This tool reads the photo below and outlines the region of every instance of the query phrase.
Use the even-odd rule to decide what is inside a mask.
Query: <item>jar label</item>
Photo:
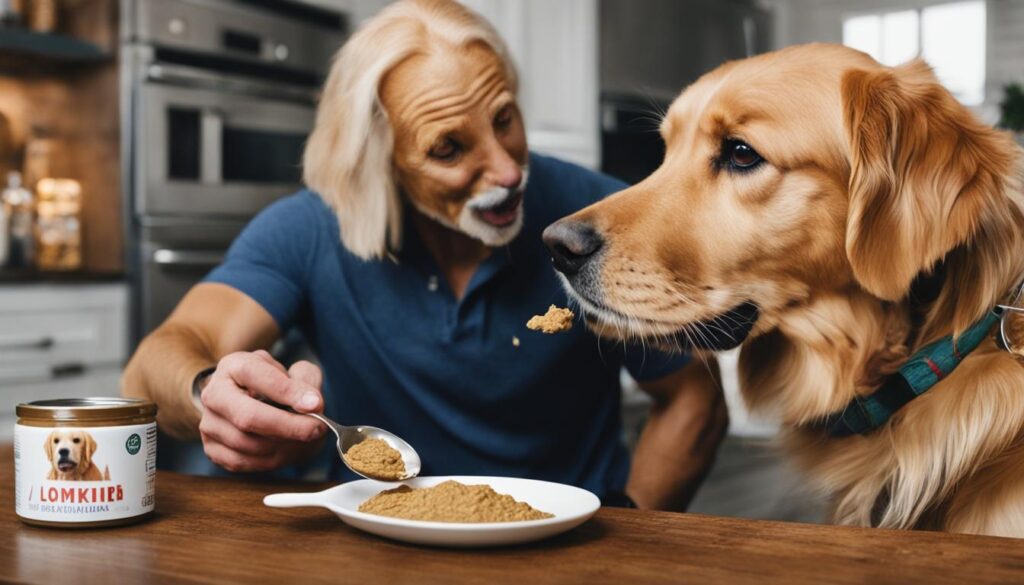
[[[78,428],[72,427],[43,428],[18,424],[15,428],[14,444],[16,513],[23,518],[51,522],[95,522],[135,517],[153,510],[156,468],[156,422],[140,425]]]

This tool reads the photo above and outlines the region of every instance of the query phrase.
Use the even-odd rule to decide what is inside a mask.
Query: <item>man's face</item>
[[[526,181],[527,147],[521,115],[499,58],[488,48],[475,44],[461,49],[440,48],[426,55],[414,56],[396,66],[383,80],[380,95],[394,131],[394,163],[400,188],[419,211],[452,229],[462,232],[491,246],[505,245],[517,235],[522,224],[522,194]]]

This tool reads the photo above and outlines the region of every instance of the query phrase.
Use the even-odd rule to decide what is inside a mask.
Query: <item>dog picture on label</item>
[[[93,460],[93,456],[97,448],[96,440],[88,433],[83,431],[69,431],[55,430],[49,434],[44,446],[47,457],[50,463],[50,470],[46,479],[51,480],[74,481],[105,481],[110,479],[108,466],[101,471],[98,465]]]

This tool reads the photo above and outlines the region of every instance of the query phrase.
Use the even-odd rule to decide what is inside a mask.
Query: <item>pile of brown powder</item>
[[[573,320],[575,315],[572,311],[566,308],[559,308],[551,304],[548,310],[543,316],[533,316],[527,323],[527,328],[541,331],[547,334],[553,334],[568,330],[572,328]]]
[[[369,438],[350,447],[344,455],[345,462],[354,470],[365,476],[382,480],[397,480],[406,476],[406,469],[400,453],[381,439]]]
[[[412,520],[460,523],[507,522],[552,518],[552,514],[539,511],[524,502],[519,502],[509,495],[499,494],[487,485],[468,485],[449,480],[430,488],[415,489],[405,485],[381,492],[360,505],[359,512]]]

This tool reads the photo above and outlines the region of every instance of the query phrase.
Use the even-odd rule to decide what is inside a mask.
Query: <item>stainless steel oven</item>
[[[301,188],[301,153],[314,121],[316,100],[332,56],[344,40],[348,24],[343,14],[287,0],[123,0],[122,74],[123,154],[128,225],[128,264],[132,285],[132,343],[161,323],[185,292],[222,259],[229,245],[250,218],[270,203]]]

